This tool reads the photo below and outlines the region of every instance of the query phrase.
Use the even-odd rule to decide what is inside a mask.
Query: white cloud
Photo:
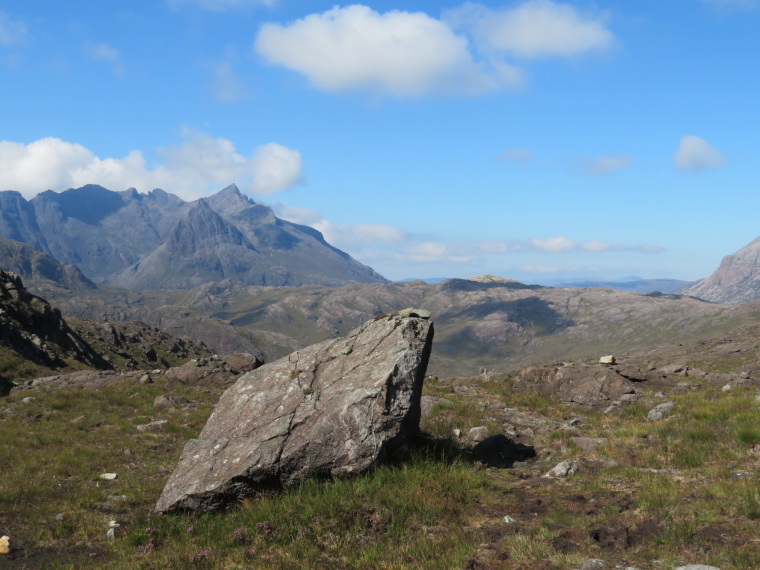
[[[244,192],[263,195],[286,189],[299,181],[301,173],[301,158],[298,152],[274,143],[261,146],[249,157],[237,153],[233,143],[223,138],[213,138],[203,134],[185,131],[182,143],[158,149],[157,153],[163,160],[153,168],[149,168],[141,151],[132,151],[122,158],[100,158],[84,146],[50,137],[26,144],[0,140],[0,179],[4,189],[17,190],[29,198],[46,189],[61,190],[93,183],[115,190],[133,187],[145,192],[158,187],[187,199],[194,199],[235,181]]]
[[[169,5],[174,8],[178,8],[184,5],[193,5],[207,10],[220,12],[230,9],[244,8],[249,7],[262,6],[271,7],[279,0],[168,0]]]
[[[621,153],[614,156],[584,157],[580,157],[576,159],[576,169],[579,173],[592,176],[602,176],[629,165],[631,161],[630,155]]]
[[[459,28],[468,29],[483,49],[506,52],[515,57],[524,58],[555,57],[574,57],[588,52],[609,49],[614,45],[614,35],[606,27],[607,16],[603,14],[584,14],[571,5],[547,0],[529,0],[515,7],[493,10],[480,4],[468,3],[445,14],[446,21]]]
[[[559,252],[576,251],[578,247],[577,243],[571,239],[560,236],[550,238],[532,238],[529,242],[533,249],[540,251],[551,252]]]
[[[97,44],[85,44],[84,50],[91,59],[98,61],[104,61],[110,64],[112,69],[116,74],[121,75],[125,74],[125,69],[118,51],[114,48],[104,43],[99,43]]]
[[[697,172],[701,171],[708,168],[716,168],[722,166],[726,163],[725,157],[717,150],[700,137],[687,135],[682,137],[678,148],[673,157],[674,164],[679,170]]]
[[[301,73],[317,88],[332,92],[366,89],[379,94],[389,94],[397,97],[420,96],[431,93],[470,94],[521,84],[521,72],[503,61],[488,65],[475,63],[468,47],[468,40],[463,36],[457,35],[444,23],[421,12],[392,11],[382,14],[360,4],[342,7],[336,7],[321,14],[311,14],[289,25],[269,23],[263,25],[254,45],[256,52],[269,61]]]
[[[533,154],[531,150],[526,148],[512,147],[514,148],[509,148],[500,153],[497,157],[497,161],[501,163],[508,162],[517,162],[521,164],[527,164],[531,162],[533,158]]]
[[[26,35],[28,30],[26,25],[21,21],[13,19],[10,15],[0,9],[0,45],[10,45],[20,42]]]
[[[591,252],[625,252],[658,253],[665,251],[662,247],[645,244],[633,246],[613,243],[594,239],[580,243],[568,238],[561,236],[549,238],[532,238],[527,244],[529,248],[538,251],[553,253],[582,251]]]
[[[247,163],[245,168],[249,169],[254,176],[250,187],[253,194],[262,195],[269,195],[293,186],[301,181],[302,159],[299,152],[275,143],[269,143],[257,148],[256,152]]]

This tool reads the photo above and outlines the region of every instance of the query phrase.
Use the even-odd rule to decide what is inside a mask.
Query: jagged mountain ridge
[[[726,304],[737,304],[753,300],[760,299],[760,236],[733,254],[724,257],[718,269],[708,277],[683,290],[683,294],[694,296],[709,301]]]
[[[208,198],[187,202],[158,188],[144,195],[132,189],[116,193],[95,184],[58,193],[46,190],[28,201],[15,191],[0,192],[0,236],[30,244],[61,262],[79,267],[87,277],[98,283],[141,290],[146,289],[193,288],[206,282],[227,279],[246,285],[297,285],[310,284],[334,285],[387,282],[383,277],[327,243],[317,230],[278,219],[269,207],[250,201],[233,185]]]

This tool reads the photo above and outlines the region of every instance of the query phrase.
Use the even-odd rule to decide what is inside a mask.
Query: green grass
[[[478,403],[484,398],[555,423],[580,414],[533,394],[514,393],[507,379],[469,379],[465,396],[448,381],[428,381],[425,394],[448,398],[453,404],[437,405],[422,424],[423,433],[406,464],[378,468],[367,475],[346,480],[308,481],[284,492],[248,501],[231,511],[200,516],[149,515],[187,440],[199,434],[220,392],[174,385],[172,395],[198,402],[196,409],[155,410],[152,400],[169,389],[160,381],[151,385],[126,384],[96,392],[82,389],[22,392],[0,400],[0,531],[30,555],[29,568],[454,568],[462,568],[474,557],[493,568],[535,568],[547,562],[555,568],[572,568],[591,558],[622,561],[631,566],[672,568],[686,562],[712,564],[724,569],[759,567],[760,545],[754,541],[760,514],[760,489],[753,446],[759,442],[760,411],[752,389],[723,392],[710,388],[672,395],[675,412],[662,422],[647,422],[646,413],[657,400],[629,406],[621,417],[584,412],[575,430],[555,429],[535,438],[555,450],[550,460],[539,445],[539,458],[516,470],[490,469],[468,459],[469,442],[452,437],[452,430],[484,425],[496,433],[500,428],[491,408]],[[654,520],[662,531],[634,546],[612,551],[602,549],[593,537],[600,528],[635,528]],[[553,485],[532,485],[530,481],[563,459],[581,459],[581,472]],[[572,436],[608,437],[609,442],[590,455],[569,443]],[[170,420],[165,430],[139,433],[134,426],[158,419]],[[111,520],[120,523],[115,541],[105,537]],[[706,528],[721,527],[727,539],[703,535]],[[519,527],[510,531],[502,519],[506,514],[519,520]],[[114,482],[99,479],[105,471],[119,474]],[[750,478],[734,479],[732,472],[749,472]]]

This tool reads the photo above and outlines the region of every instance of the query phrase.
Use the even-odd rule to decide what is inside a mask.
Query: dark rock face
[[[261,491],[289,486],[311,476],[345,476],[359,474],[382,462],[403,457],[409,440],[419,431],[421,390],[432,345],[433,324],[421,319],[384,316],[364,324],[343,338],[313,345],[244,375],[222,397],[198,439],[189,441],[156,506],[155,511],[209,511]]]
[[[536,392],[561,402],[590,409],[605,408],[618,402],[625,395],[635,393],[636,383],[628,377],[646,378],[641,371],[629,365],[622,371],[630,377],[621,376],[613,367],[599,364],[588,364],[576,362],[562,367],[531,367],[518,371],[512,381],[516,390],[527,392]]]
[[[717,303],[734,304],[760,299],[760,237],[735,253],[724,257],[718,269],[710,276],[683,290],[682,293]]]
[[[64,357],[71,357],[91,367],[110,370],[111,366],[71,329],[62,317],[60,310],[51,306],[43,299],[31,294],[24,288],[21,278],[17,275],[0,270],[0,347],[6,347],[20,356],[37,364],[51,367],[64,365]]]

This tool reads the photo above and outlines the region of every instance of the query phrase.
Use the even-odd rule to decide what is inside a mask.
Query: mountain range
[[[388,281],[370,268],[353,259],[346,253],[328,244],[317,230],[277,218],[269,207],[252,201],[232,185],[210,197],[189,202],[157,188],[145,195],[133,189],[115,193],[96,184],[60,192],[46,191],[27,201],[19,192],[0,191],[0,236],[30,245],[64,264],[79,268],[85,278],[96,283],[136,290],[189,289],[208,282],[229,279],[244,285],[297,286],[307,284],[337,286],[352,283],[380,283]]]

